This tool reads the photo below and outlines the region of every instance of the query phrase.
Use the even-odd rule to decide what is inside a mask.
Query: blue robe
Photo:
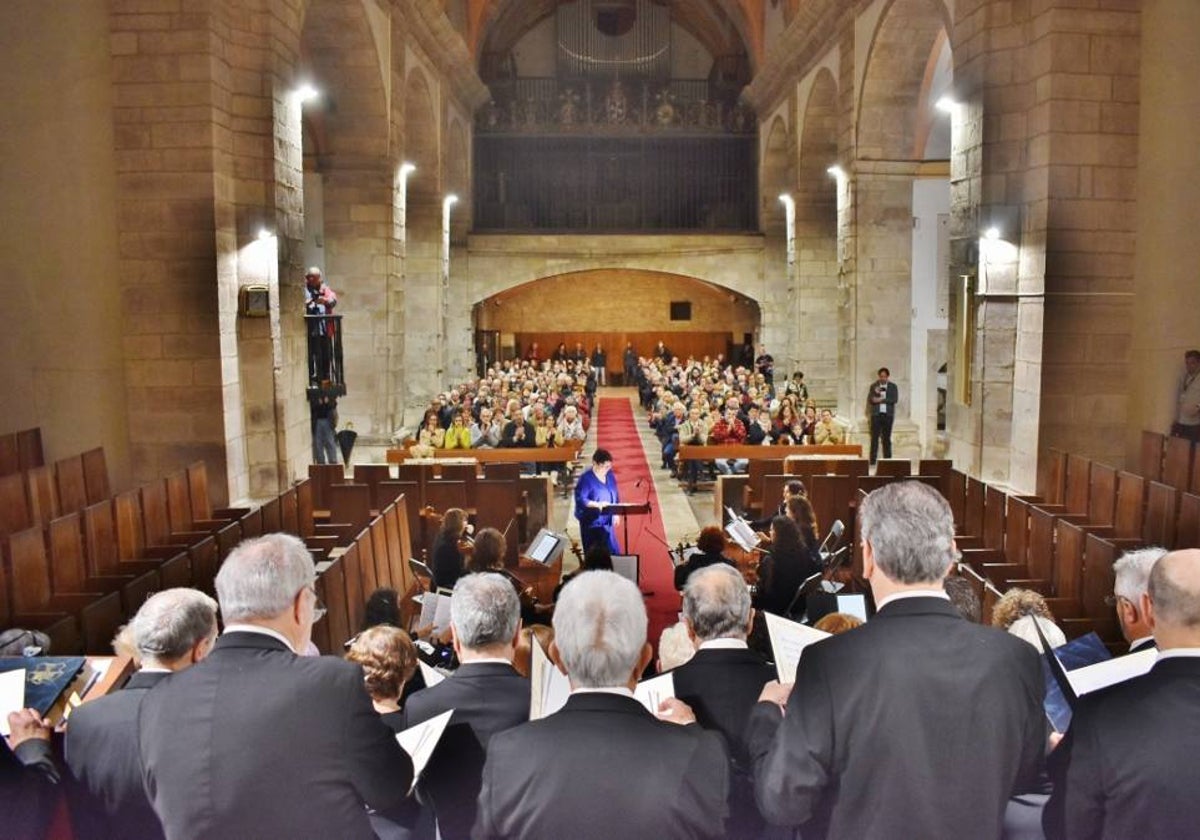
[[[582,473],[576,484],[575,491],[575,516],[580,524],[582,546],[585,552],[594,544],[605,540],[613,554],[618,554],[619,550],[613,526],[613,515],[609,512],[585,506],[588,501],[600,501],[610,503],[620,502],[615,475],[610,471],[604,481],[600,480],[592,470],[588,469]]]

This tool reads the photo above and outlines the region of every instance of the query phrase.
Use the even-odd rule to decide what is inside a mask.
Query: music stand
[[[630,553],[628,534],[628,517],[632,516],[649,514],[651,509],[650,501],[640,503],[619,503],[609,504],[604,507],[604,512],[622,516],[624,533],[623,548],[626,554]]]

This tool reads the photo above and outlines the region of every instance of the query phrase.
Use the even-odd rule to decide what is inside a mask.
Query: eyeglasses
[[[1104,598],[1104,603],[1111,607],[1116,607],[1119,602],[1123,600],[1129,600],[1122,596],[1115,594],[1110,594]]]
[[[307,589],[313,593],[314,599],[312,624],[317,624],[327,613],[327,609],[316,592],[314,586],[308,586]]]

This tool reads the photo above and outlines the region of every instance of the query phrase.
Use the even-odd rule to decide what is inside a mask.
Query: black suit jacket
[[[412,781],[412,762],[374,710],[365,691],[361,667],[333,657],[298,657],[279,640],[258,633],[238,632],[222,635],[207,659],[161,683],[142,701],[139,726],[144,785],[169,838],[373,838],[364,803],[380,811],[399,805]]]
[[[672,840],[676,838],[722,838],[728,782],[728,760],[719,736],[696,727],[660,722],[635,700],[610,694],[573,694],[563,709],[546,718],[519,726],[490,739],[473,839],[516,838],[527,840]]]
[[[672,671],[675,695],[693,709],[700,727],[721,733],[726,743],[731,761],[728,834],[729,838],[754,838],[761,834],[765,823],[754,800],[753,780],[749,770],[749,753],[745,738],[747,723],[764,684],[776,677],[775,670],[756,653],[747,649],[700,649],[688,662]]]
[[[890,602],[867,625],[809,646],[802,655],[785,718],[774,704],[760,703],[752,710],[749,737],[759,805],[767,819],[780,824],[804,824],[803,837],[890,840],[897,838],[999,840],[1006,801],[1035,784],[1045,741],[1042,671],[1035,648],[1004,632],[964,621],[949,602],[932,596]]]
[[[1094,838],[1138,838],[1142,840],[1195,837],[1200,829],[1200,730],[1196,723],[1200,700],[1200,657],[1162,659],[1145,675],[1079,699],[1068,734],[1051,757],[1051,775],[1055,786],[1042,818],[1047,837],[1087,840]]]
[[[474,820],[488,741],[495,734],[529,720],[531,683],[508,664],[467,662],[441,683],[414,694],[405,705],[405,725],[413,726],[451,709],[455,712],[419,782],[422,793],[433,803],[442,838],[450,840],[468,837]]]
[[[80,706],[72,713],[65,741],[65,758],[73,776],[70,799],[72,817],[77,836],[84,838],[160,838],[164,836],[162,827],[149,802],[142,783],[141,762],[138,749],[138,711],[143,698],[169,674],[140,672],[132,675],[123,689]]]

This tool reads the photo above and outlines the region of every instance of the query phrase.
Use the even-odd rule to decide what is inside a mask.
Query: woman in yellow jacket
[[[471,449],[471,443],[470,430],[463,413],[458,413],[453,418],[450,428],[445,431],[443,449]]]

